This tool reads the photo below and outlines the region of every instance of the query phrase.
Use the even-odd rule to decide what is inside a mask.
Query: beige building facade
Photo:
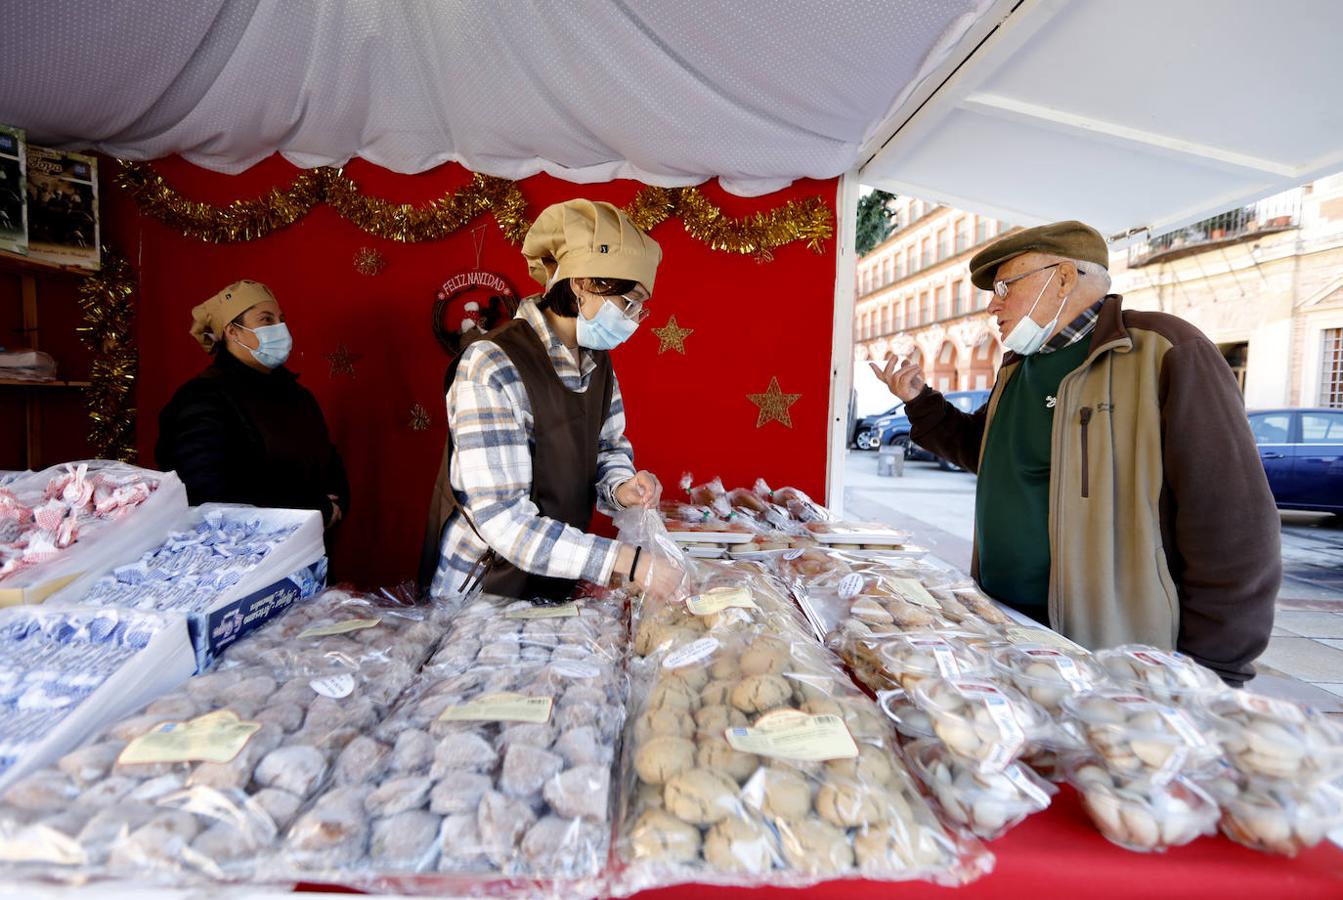
[[[1318,406],[1343,407],[1343,172],[1111,253],[1112,290],[1125,296],[1125,308],[1169,312],[1194,324],[1219,345],[1241,384],[1247,407]],[[889,394],[867,371],[867,360],[885,360],[889,354],[911,357],[923,365],[929,383],[943,391],[991,388],[1003,351],[995,322],[984,312],[991,295],[970,285],[967,263],[977,249],[1016,228],[996,220],[903,196],[896,201],[897,226],[888,239],[859,260],[854,327],[856,388],[860,415],[890,404]]]
[[[896,227],[889,238],[859,260],[854,324],[855,382],[861,413],[889,402],[889,394],[864,374],[869,360],[884,361],[890,353],[913,358],[923,365],[929,383],[943,391],[990,389],[1003,351],[994,321],[985,312],[991,294],[975,289],[969,280],[968,261],[979,248],[1014,229],[998,220],[902,196],[896,200]]]
[[[1192,322],[1219,345],[1240,380],[1248,409],[1294,406],[1343,406],[1343,173],[1226,213],[1179,231],[1112,253],[1111,268],[1115,291],[1124,294],[1127,308],[1166,311]]]

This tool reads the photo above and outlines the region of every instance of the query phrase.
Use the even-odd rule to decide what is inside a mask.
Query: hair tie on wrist
[[[631,582],[637,582],[636,574],[637,567],[642,551],[642,546],[636,546],[633,560],[631,565],[629,574]]]

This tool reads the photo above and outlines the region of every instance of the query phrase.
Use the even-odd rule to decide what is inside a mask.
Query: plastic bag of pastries
[[[1106,672],[1089,653],[1081,649],[1074,651],[1034,644],[1012,644],[995,649],[992,655],[994,671],[1024,694],[1055,716],[1063,715],[1062,701],[1069,696],[1103,685],[1108,679]]]
[[[1184,708],[1168,706],[1137,694],[1111,688],[1075,694],[1064,699],[1063,708],[1070,721],[1069,727],[1087,742],[1101,764],[1119,778],[1148,780],[1161,783],[1210,764],[1220,756],[1221,749],[1205,716]]]
[[[1115,775],[1093,757],[1080,755],[1065,758],[1064,765],[1067,780],[1079,793],[1084,808],[1102,835],[1119,846],[1138,852],[1157,852],[1189,843],[1199,837],[1215,833],[1219,816],[1217,803],[1193,781],[1183,776],[1159,783],[1143,777],[1134,779]]]
[[[245,880],[255,877],[287,828],[325,788],[344,749],[361,734],[377,726],[405,685],[404,664],[371,648],[361,655],[345,644],[323,668],[302,644],[378,630],[372,625],[334,635],[299,637],[311,629],[347,625],[350,600],[362,612],[384,610],[363,601],[329,594],[314,607],[298,606],[290,613],[328,611],[331,616],[303,615],[291,623],[284,617],[229,650],[241,650],[255,639],[264,649],[288,643],[298,648],[269,658],[278,665],[239,661],[239,653],[112,726],[53,765],[14,785],[1,799],[0,826],[11,839],[3,862],[23,877],[65,878],[112,877],[173,884],[210,880]],[[397,622],[397,629],[383,638],[403,635],[427,620],[425,611],[402,610],[381,620]],[[427,637],[419,654],[427,654],[435,639]]]
[[[535,882],[537,892],[569,896],[592,893],[608,857],[611,827],[611,774],[627,696],[623,666],[609,649],[624,642],[623,609],[614,599],[585,598],[579,615],[532,618],[509,615],[532,608],[529,604],[483,601],[462,609],[442,647],[488,647],[496,641],[547,650],[545,657],[510,657],[510,661],[447,660],[439,653],[385,722],[348,745],[336,761],[329,788],[288,828],[274,874],[288,878],[437,895],[505,891],[509,882]]]
[[[451,627],[425,668],[434,673],[464,672],[477,667],[507,667],[529,665],[545,665],[553,660],[582,659],[594,654],[607,663],[614,663],[622,657],[626,640],[624,623],[618,609],[624,598],[608,592],[592,593],[561,604],[543,605],[484,594],[461,608],[453,618]]]
[[[1228,759],[1239,771],[1251,778],[1281,779],[1300,784],[1309,781],[1317,781],[1343,773],[1343,724],[1307,706],[1254,694],[1244,690],[1224,693],[1210,701],[1207,707]]]
[[[949,750],[983,773],[1002,771],[1023,755],[1048,742],[1053,732],[1053,722],[1044,710],[1012,688],[967,676],[954,679],[930,678],[919,681],[910,692],[912,699],[931,718],[933,731]]]
[[[715,884],[804,884],[844,877],[900,880],[926,878],[955,883],[974,877],[983,861],[976,844],[958,842],[939,825],[895,752],[894,737],[874,703],[855,689],[834,658],[799,627],[785,630],[741,629],[708,634],[688,643],[656,647],[641,659],[631,659],[632,715],[625,732],[614,891],[624,893],[686,880]]]
[[[1144,645],[1130,644],[1102,650],[1096,654],[1096,659],[1116,683],[1130,690],[1163,703],[1181,705],[1196,704],[1229,690],[1216,674],[1184,654]]]
[[[904,746],[904,753],[913,771],[937,801],[944,820],[955,826],[967,829],[980,838],[991,841],[1001,836],[1032,814],[1047,808],[1057,788],[1043,780],[1023,764],[1014,763],[997,772],[983,772],[950,752],[937,740],[920,740]]]

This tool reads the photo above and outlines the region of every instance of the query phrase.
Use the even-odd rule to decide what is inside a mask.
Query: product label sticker
[[[561,659],[553,662],[550,669],[567,678],[586,679],[595,678],[601,675],[601,668],[596,664],[590,661]]]
[[[1191,747],[1198,748],[1206,746],[1207,740],[1187,714],[1182,710],[1167,706],[1158,706],[1157,708],[1162,718],[1181,739]]]
[[[1025,733],[1010,702],[994,685],[979,682],[951,681],[953,688],[966,698],[981,703],[998,731],[998,740],[990,742],[986,756],[978,763],[981,771],[1000,771],[1012,762],[1025,743]]]
[[[1036,644],[1055,647],[1069,651],[1086,651],[1081,646],[1071,641],[1062,635],[1048,629],[1017,626],[1007,627],[1006,636],[1009,642],[1015,644]]]
[[[862,575],[856,573],[852,573],[843,577],[840,581],[837,589],[838,595],[841,600],[847,601],[851,600],[855,597],[862,591],[864,584],[864,580]]]
[[[934,655],[934,659],[941,676],[950,679],[962,673],[952,648],[943,638],[934,638],[915,638],[911,640],[911,645],[930,650]]]
[[[514,693],[505,692],[484,695],[462,705],[447,708],[438,716],[441,721],[519,722],[543,724],[549,720],[553,704],[553,697],[530,697]]]
[[[355,685],[354,677],[350,674],[340,674],[338,675],[315,678],[310,681],[310,685],[315,692],[323,696],[334,699],[341,699],[348,696],[353,692]]]
[[[117,761],[120,765],[187,762],[203,762],[226,763],[235,758],[252,736],[262,727],[261,723],[243,721],[231,710],[224,709],[209,713],[185,722],[162,722],[146,733],[132,740],[122,751]]]
[[[1018,765],[1010,765],[1004,771],[1005,777],[1025,795],[1041,806],[1047,806],[1050,802],[1050,795],[1036,783]]]
[[[896,578],[891,580],[892,587],[908,602],[937,611],[941,611],[942,607],[920,582],[911,578]]]
[[[541,620],[559,618],[578,617],[579,609],[575,601],[547,606],[534,606],[530,608],[513,610],[505,613],[504,618],[512,620]]]
[[[729,608],[738,608],[752,610],[759,610],[749,589],[739,586],[737,587],[720,587],[707,590],[696,596],[689,598],[686,602],[687,607],[693,615],[710,615]]]
[[[1090,687],[1090,681],[1073,659],[1060,651],[1048,648],[1026,648],[1023,652],[1032,657],[1051,663],[1070,686],[1078,691]]]
[[[1294,703],[1251,693],[1246,690],[1238,690],[1232,692],[1238,706],[1248,712],[1277,719],[1290,724],[1303,724],[1306,720],[1305,712]]]
[[[1187,661],[1176,656],[1162,651],[1154,650],[1139,650],[1127,652],[1130,657],[1147,665],[1165,668],[1173,672],[1177,680],[1185,686],[1198,687],[1198,678]]]
[[[751,727],[736,727],[725,730],[726,740],[733,749],[739,752],[784,759],[819,761],[854,758],[858,756],[858,748],[842,718],[835,715],[822,715],[812,716],[796,710],[781,710],[764,715]]]
[[[375,627],[381,622],[381,618],[358,618],[325,625],[311,627],[298,634],[297,639],[304,639],[338,635],[364,629]]]
[[[718,640],[711,638],[701,638],[667,655],[662,664],[665,669],[675,669],[701,662],[711,656],[720,646]]]

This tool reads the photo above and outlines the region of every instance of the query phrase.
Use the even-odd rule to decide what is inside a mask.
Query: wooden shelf
[[[32,381],[17,379],[10,379],[0,378],[0,387],[52,388],[66,388],[81,389],[90,387],[92,382],[84,381],[70,381],[66,380],[46,381]]]
[[[63,274],[82,277],[92,274],[94,270],[68,265],[45,262],[16,254],[0,251],[0,272],[8,272],[17,274],[42,275]]]

